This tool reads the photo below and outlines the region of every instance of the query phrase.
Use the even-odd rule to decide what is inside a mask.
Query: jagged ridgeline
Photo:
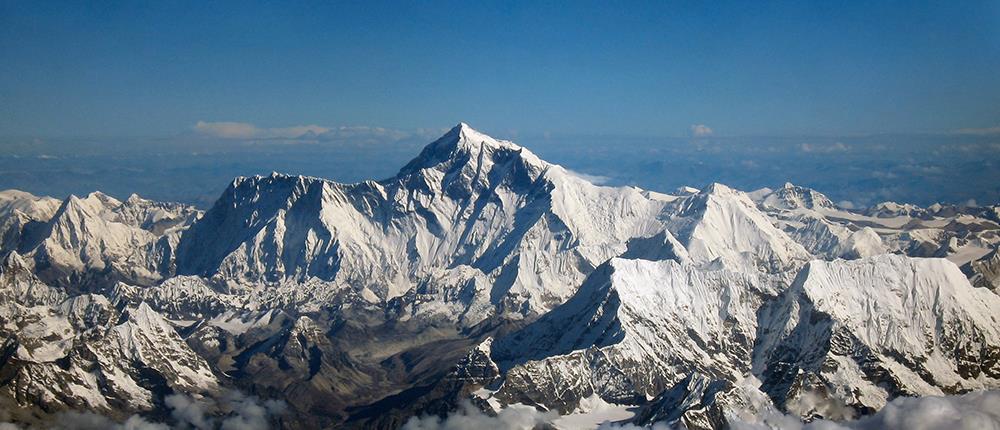
[[[45,427],[71,411],[96,413],[121,422],[137,414],[148,420],[180,425],[179,401],[195,402],[214,424],[239,412],[232,398],[285,402],[264,416],[272,426],[287,428],[398,428],[415,415],[445,415],[468,402],[490,415],[516,403],[562,414],[582,414],[595,404],[625,413],[616,419],[708,429],[725,428],[734,417],[765,411],[835,419],[876,411],[898,396],[951,394],[1000,387],[1000,298],[997,294],[1000,207],[916,206],[886,202],[863,212],[840,208],[819,192],[791,184],[747,193],[718,184],[663,193],[628,187],[601,187],[508,141],[496,140],[462,123],[428,146],[392,178],[351,184],[283,174],[236,178],[208,211],[131,196],[124,202],[100,193],[60,201],[12,190],[0,193],[0,326],[4,340],[0,376],[0,420]]]

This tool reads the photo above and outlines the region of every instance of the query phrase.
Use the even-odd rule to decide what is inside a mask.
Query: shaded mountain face
[[[839,208],[819,192],[790,184],[746,193],[720,184],[661,193],[631,187],[599,187],[511,142],[496,140],[462,123],[424,149],[392,178],[351,184],[279,174],[236,178],[208,212],[133,196],[122,202],[99,192],[60,201],[14,191],[0,192],[0,331],[4,339],[0,365],[0,405],[19,405],[16,422],[45,425],[62,411],[92,411],[120,420],[135,414],[177,425],[180,399],[195,403],[218,423],[237,411],[224,405],[239,391],[286,404],[287,414],[266,416],[275,427],[397,428],[416,415],[444,415],[468,403],[490,415],[516,403],[565,414],[583,411],[596,402],[636,407],[635,424],[662,422],[694,428],[725,428],[732,416],[759,411],[838,419],[878,409],[897,396],[955,393],[1000,386],[1000,299],[996,292],[996,248],[1000,238],[996,208],[917,207],[887,203],[862,213]]]

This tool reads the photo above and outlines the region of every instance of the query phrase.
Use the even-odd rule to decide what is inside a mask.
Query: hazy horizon
[[[865,207],[885,200],[926,205],[936,202],[958,204],[975,203],[985,205],[1000,203],[1000,185],[994,180],[1000,168],[1000,141],[989,135],[959,134],[885,135],[831,137],[750,137],[709,135],[694,137],[606,136],[518,134],[481,130],[496,137],[514,140],[547,160],[581,173],[597,183],[616,186],[631,185],[657,191],[670,191],[682,186],[701,187],[715,181],[748,191],[790,182],[814,188],[848,207]],[[390,178],[424,146],[443,134],[446,129],[424,130],[355,129],[333,137],[304,139],[271,138],[261,139],[223,138],[185,134],[165,138],[73,139],[0,139],[0,189],[16,189],[58,198],[98,191],[123,199],[134,192],[148,198],[210,206],[233,178],[273,172],[314,176],[345,182]]]

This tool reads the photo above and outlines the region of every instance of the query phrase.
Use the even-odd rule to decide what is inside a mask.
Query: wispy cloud
[[[832,144],[819,144],[803,143],[799,146],[801,151],[807,153],[829,153],[846,152],[850,150],[849,147],[841,142],[836,142]]]
[[[236,391],[227,391],[220,394],[219,399],[205,398],[196,400],[183,394],[173,394],[166,397],[164,402],[166,410],[174,422],[174,427],[164,423],[152,422],[138,415],[132,415],[120,424],[109,417],[91,412],[80,412],[70,411],[57,413],[49,428],[56,430],[85,430],[100,429],[123,430],[169,430],[173,428],[199,430],[262,430],[274,428],[273,424],[286,411],[287,406],[283,401],[273,400],[265,400]],[[0,423],[0,430],[19,430],[20,426],[10,423]]]
[[[606,184],[611,181],[612,178],[607,176],[588,174],[568,169],[565,170],[572,175],[573,175],[589,182],[596,185],[602,185]]]
[[[250,123],[236,122],[214,122],[198,121],[194,127],[195,132],[212,137],[227,139],[301,139],[314,138],[330,131],[330,128],[314,125],[303,125],[279,128],[262,128]]]
[[[302,125],[286,127],[271,128],[259,127],[255,124],[242,122],[214,122],[198,121],[193,128],[196,133],[206,137],[230,140],[275,141],[290,143],[339,142],[355,144],[371,144],[395,142],[412,137],[425,139],[436,138],[447,130],[419,129],[412,131],[407,131],[375,126],[341,126],[337,127],[313,125]]]
[[[694,124],[690,126],[690,130],[691,134],[695,137],[703,137],[710,136],[715,132],[711,128],[706,125],[702,124]]]
[[[785,414],[766,408],[762,412],[734,409],[727,417],[732,428],[739,430],[755,430],[779,428],[786,430],[949,430],[979,428],[998,428],[1000,424],[1000,413],[997,408],[1000,401],[1000,391],[983,391],[955,396],[932,396],[894,399],[877,413],[850,420],[851,411],[834,411],[829,408],[845,408],[842,404],[815,405],[830,413],[838,413],[843,421],[818,420],[804,423],[798,416]],[[466,401],[458,410],[444,418],[433,416],[413,417],[403,425],[404,430],[446,430],[471,428],[526,429],[551,426],[557,415],[553,412],[544,413],[527,406],[518,405],[502,409],[494,416],[483,413]],[[633,424],[606,422],[599,426],[599,430],[669,430],[667,424],[662,422],[645,427],[640,427]]]
[[[976,128],[966,128],[955,130],[955,134],[974,135],[980,135],[984,136],[989,135],[1000,135],[1000,126],[994,126],[996,127]]]
[[[516,430],[547,427],[551,421],[559,416],[553,412],[542,413],[530,406],[516,405],[502,409],[495,416],[487,415],[467,401],[463,401],[459,410],[444,418],[433,416],[412,417],[403,426],[403,430],[448,430],[482,428],[491,428],[505,430]]]

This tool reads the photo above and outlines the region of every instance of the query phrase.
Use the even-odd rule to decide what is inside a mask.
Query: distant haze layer
[[[935,135],[883,135],[852,137],[734,137],[702,136],[683,138],[547,135],[506,136],[543,157],[588,177],[594,182],[612,185],[633,185],[652,190],[669,191],[681,186],[701,187],[712,182],[721,182],[746,190],[779,186],[787,181],[820,190],[845,207],[862,207],[885,201],[915,203],[996,204],[1000,199],[1000,135],[943,134]],[[377,135],[358,133],[333,140],[315,139],[209,139],[202,136],[184,136],[160,139],[4,139],[0,144],[0,189],[14,188],[56,197],[101,190],[123,199],[133,192],[152,199],[209,205],[235,176],[277,172],[315,176],[346,182],[389,177],[438,132],[383,132]]]

